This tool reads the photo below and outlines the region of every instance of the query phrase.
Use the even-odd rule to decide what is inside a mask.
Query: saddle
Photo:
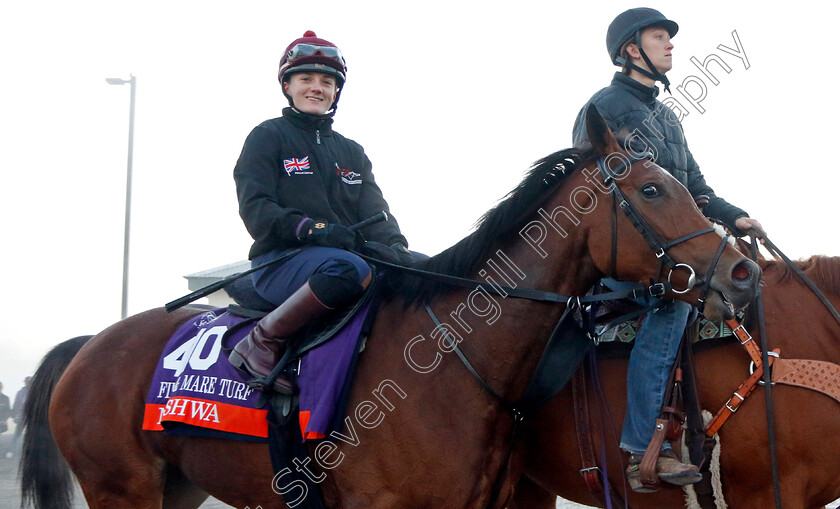
[[[310,350],[322,344],[331,338],[347,324],[363,306],[373,302],[373,298],[377,289],[377,283],[378,279],[374,267],[371,283],[356,301],[344,307],[335,310],[321,319],[310,324],[291,345],[290,359],[297,359]],[[224,288],[235,304],[228,306],[228,312],[240,316],[250,318],[261,318],[276,308],[277,306],[259,296],[250,277],[242,277],[233,281]],[[374,314],[375,306],[369,311]],[[368,322],[372,319],[369,314]]]
[[[304,359],[305,354],[317,354],[324,349],[312,351],[317,347],[332,339],[347,326],[351,330],[358,313],[365,313],[355,348],[350,358],[344,385],[339,394],[330,424],[323,415],[319,423],[318,429],[339,428],[340,416],[344,414],[350,385],[359,352],[363,349],[365,341],[376,314],[379,276],[374,271],[371,283],[359,299],[344,308],[340,308],[311,324],[294,339],[275,370],[284,374],[295,385],[306,366]],[[302,473],[298,466],[312,460],[301,438],[325,438],[322,434],[309,435],[306,430],[312,423],[310,414],[300,410],[312,404],[311,400],[301,399],[301,394],[284,395],[271,393],[268,420],[269,452],[275,474],[286,472],[288,481],[305,487],[309,495],[296,505],[304,509],[324,509],[325,506],[319,485]],[[261,318],[277,307],[257,294],[250,277],[240,277],[224,288],[236,304],[228,306],[228,312],[251,318]]]

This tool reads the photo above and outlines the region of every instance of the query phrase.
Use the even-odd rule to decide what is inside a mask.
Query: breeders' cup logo
[[[351,184],[362,184],[361,174],[351,171],[353,170],[343,169],[339,167],[338,163],[336,163],[337,173],[341,178],[344,183]]]
[[[199,328],[211,323],[219,318],[213,311],[209,311],[199,317],[199,320],[194,325]]]
[[[283,161],[284,168],[288,175],[297,174],[295,175],[310,174],[314,173],[310,170],[309,157],[285,159]]]

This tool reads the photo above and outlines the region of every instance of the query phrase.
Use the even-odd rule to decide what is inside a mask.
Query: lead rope
[[[768,355],[769,341],[766,332],[761,286],[759,286],[756,296],[756,302],[759,330],[762,340],[762,345],[761,349],[763,366],[769,366],[764,371],[764,382],[769,451],[771,462],[771,468],[776,508],[782,509],[780,483],[776,450],[774,411],[771,389],[773,384]],[[758,250],[755,230],[749,232],[751,243],[751,257],[756,262]]]

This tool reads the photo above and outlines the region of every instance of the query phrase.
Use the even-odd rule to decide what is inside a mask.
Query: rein
[[[526,288],[510,287],[398,265],[353,251],[357,255],[369,262],[412,275],[458,287],[476,289],[481,288],[497,296],[520,298],[534,301],[565,304],[566,308],[550,336],[524,393],[517,402],[511,403],[495,391],[478,372],[451,336],[445,332],[445,345],[452,350],[476,381],[481,389],[493,398],[504,409],[512,415],[513,423],[503,465],[493,485],[493,490],[487,508],[494,507],[499,498],[510,471],[510,462],[522,420],[558,393],[566,384],[577,366],[591,347],[597,344],[599,337],[590,330],[584,331],[571,316],[574,309],[582,310],[584,304],[641,297],[647,295],[661,297],[671,289],[670,283],[657,283],[647,286],[640,283],[630,289],[583,296],[569,296],[556,293]],[[446,330],[427,302],[424,307],[437,329]],[[558,375],[570,359],[574,359],[572,366]]]
[[[733,319],[726,321],[742,346],[751,357],[750,377],[742,384],[706,426],[705,431],[706,436],[711,437],[720,429],[728,418],[735,413],[748,395],[759,385],[764,385],[767,420],[769,450],[776,508],[781,508],[780,480],[776,452],[775,430],[771,387],[777,383],[781,383],[813,390],[820,392],[840,402],[840,394],[835,390],[830,390],[825,383],[815,382],[811,374],[817,370],[822,376],[833,376],[835,381],[840,379],[840,366],[830,362],[805,359],[780,359],[780,349],[769,350],[769,342],[766,331],[761,291],[760,287],[756,299],[759,332],[762,338],[762,347],[758,346],[743,326]],[[772,254],[782,259],[785,263],[803,282],[823,304],[838,324],[840,324],[840,314],[815,283],[762,232],[758,232],[764,238],[764,244]],[[757,261],[756,229],[750,231],[751,243],[751,257]]]
[[[632,288],[626,290],[606,292],[598,295],[572,296],[534,289],[513,287],[434,272],[405,266],[378,259],[357,251],[349,250],[354,254],[371,263],[411,275],[457,287],[473,289],[481,288],[489,293],[503,297],[513,297],[540,302],[559,303],[571,306],[611,300],[619,300],[627,298],[636,298],[649,295],[656,297],[664,296],[668,291],[673,291],[670,283],[657,283],[646,285],[639,283]]]
[[[782,508],[777,456],[777,450],[775,436],[775,429],[774,408],[771,391],[772,387],[770,369],[764,370],[766,419],[767,420],[768,442],[776,509]],[[769,367],[769,340],[766,332],[764,310],[760,285],[756,297],[757,312],[760,332],[762,339],[762,364]],[[758,251],[755,232],[750,231],[751,245],[751,256],[755,262],[758,257]]]
[[[661,274],[663,267],[669,267],[668,281],[670,282],[674,270],[682,268],[689,270],[689,275],[685,290],[671,290],[677,294],[684,294],[691,290],[698,282],[702,281],[704,285],[699,301],[701,308],[710,290],[710,281],[725,246],[726,236],[723,240],[711,262],[703,280],[697,281],[695,270],[687,264],[678,263],[668,254],[668,250],[675,246],[699,236],[716,231],[713,227],[703,229],[690,233],[668,242],[664,241],[632,204],[620,188],[615,183],[615,176],[630,170],[629,166],[640,160],[653,160],[653,155],[649,151],[638,154],[628,154],[628,159],[623,159],[614,171],[608,168],[605,159],[598,160],[597,166],[604,180],[604,186],[610,189],[613,200],[611,227],[611,236],[612,240],[611,253],[610,277],[614,277],[616,272],[618,239],[617,216],[617,207],[621,208],[625,215],[644,239],[661,263],[657,279]]]
[[[783,260],[815,295],[826,308],[836,321],[840,324],[840,314],[824,294],[810,278],[803,272],[801,268],[792,261],[773,243],[762,233],[764,240],[764,244],[770,252]]]
[[[570,296],[539,290],[506,286],[407,267],[380,260],[355,251],[351,251],[369,262],[415,276],[462,288],[481,289],[498,296],[520,298],[541,302],[561,303],[567,306],[550,337],[523,395],[518,401],[511,403],[495,391],[478,372],[457,345],[457,341],[446,332],[446,346],[454,352],[482,389],[499,403],[513,418],[513,426],[504,465],[496,479],[488,507],[493,507],[500,497],[502,488],[510,469],[510,462],[520,423],[526,416],[557,394],[566,385],[575,368],[557,377],[558,354],[569,354],[562,351],[563,343],[572,343],[571,338],[587,338],[586,346],[572,347],[575,367],[599,338],[589,326],[585,332],[571,317],[574,309],[582,310],[584,304],[644,296],[663,297],[669,290],[679,294],[688,293],[697,283],[695,271],[690,265],[677,263],[667,252],[670,248],[694,238],[715,231],[712,226],[682,236],[670,242],[665,242],[621,191],[602,158],[597,163],[606,187],[610,188],[613,199],[611,262],[612,276],[616,271],[618,226],[617,207],[621,209],[660,261],[659,278],[663,264],[670,269],[666,283],[653,283],[649,286],[640,283],[630,289],[583,296]],[[673,270],[685,267],[690,273],[686,288],[680,291],[674,290],[670,281]],[[724,237],[707,270],[701,302],[709,291],[709,282],[727,242]],[[622,161],[615,174],[622,174],[634,162],[652,158],[652,153],[646,152],[640,155],[629,155],[629,159]],[[423,306],[437,328],[445,328],[426,302]],[[586,322],[581,312],[581,319]]]

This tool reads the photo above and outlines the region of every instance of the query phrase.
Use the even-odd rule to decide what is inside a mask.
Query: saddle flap
[[[539,406],[557,394],[567,383],[584,357],[594,345],[574,319],[568,314],[557,326],[546,346],[545,350],[528,387],[520,402],[520,408],[524,412]]]

